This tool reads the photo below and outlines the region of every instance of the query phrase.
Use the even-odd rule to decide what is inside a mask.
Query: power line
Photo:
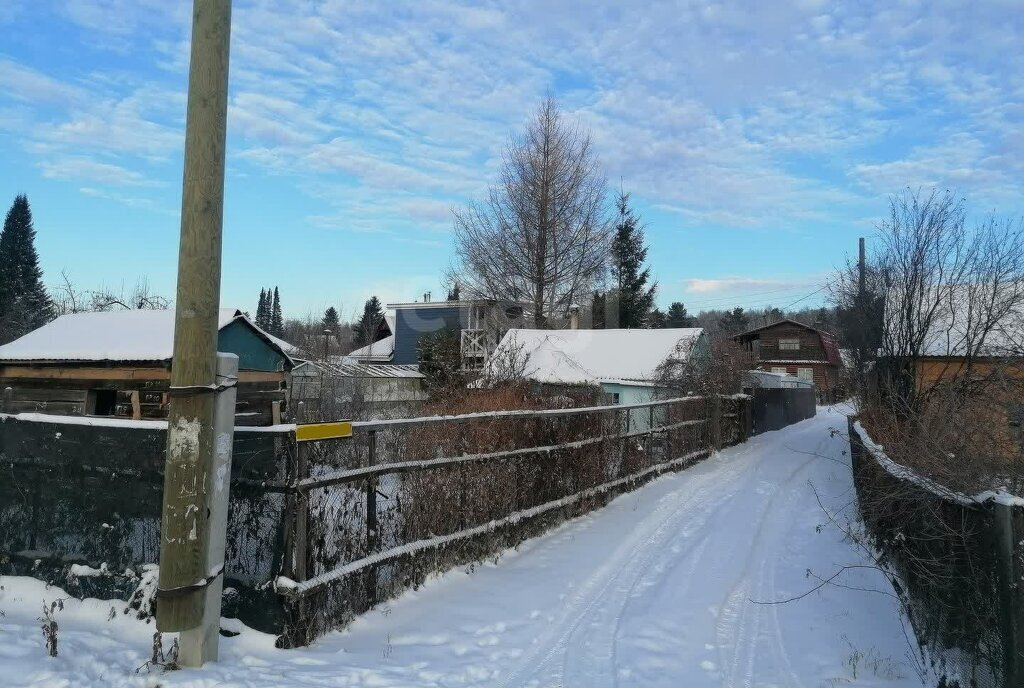
[[[785,311],[794,305],[803,301],[828,288],[830,284],[825,284],[825,285],[793,302],[780,309],[780,310]]]
[[[732,297],[718,297],[714,299],[686,302],[687,307],[696,309],[700,308],[713,310],[717,307],[759,305],[771,305],[761,301],[755,304],[756,298],[768,294],[776,294],[784,297],[793,295],[813,285],[805,285],[800,287],[796,287],[749,294],[743,294]],[[803,298],[807,298],[827,287],[827,284],[820,287],[810,294],[808,294]]]

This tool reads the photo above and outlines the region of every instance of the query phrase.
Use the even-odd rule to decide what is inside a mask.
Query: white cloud
[[[483,194],[509,132],[519,128],[549,87],[590,128],[610,178],[624,177],[638,197],[679,213],[690,222],[746,228],[791,226],[846,212],[862,217],[878,196],[910,184],[954,184],[981,196],[1020,200],[1024,65],[1013,7],[904,3],[679,3],[655,0],[641,7],[597,0],[584,12],[544,0],[487,3],[447,1],[383,5],[370,1],[241,0],[234,5],[229,133],[232,170],[278,175],[328,205],[344,225],[404,232],[421,222],[436,230],[447,223],[447,208]],[[94,40],[115,50],[131,46],[131,61],[118,72],[71,74],[61,79],[13,60],[0,60],[0,87],[37,110],[28,145],[40,158],[92,156],[129,171],[175,160],[181,148],[189,4],[150,0],[69,0],[60,11]],[[3,126],[18,126],[21,114],[8,110]],[[323,189],[341,187],[346,194],[324,194]]]
[[[84,180],[100,184],[106,184],[114,186],[153,186],[159,183],[148,179],[143,174],[114,164],[106,163],[82,157],[64,157],[51,160],[41,161],[38,165],[44,177],[52,179],[71,180]]]

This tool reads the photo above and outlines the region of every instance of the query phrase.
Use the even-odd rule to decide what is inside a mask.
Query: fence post
[[[293,572],[297,581],[307,580],[308,541],[308,517],[309,509],[307,492],[296,491],[294,504],[295,510],[295,535],[293,543]],[[296,483],[308,477],[308,460],[306,442],[295,442],[296,459],[294,479]],[[297,404],[296,415],[296,424],[303,424],[306,419],[306,403],[301,401]]]
[[[711,398],[710,411],[708,422],[711,426],[711,448],[715,451],[721,450],[722,446],[722,425],[721,396],[717,394],[713,394]]]
[[[376,502],[377,481],[376,476],[367,476],[366,487],[366,517],[367,539],[367,555],[372,554],[376,549],[378,537],[377,511]],[[366,577],[366,584],[367,606],[371,607],[376,603],[377,595],[377,568],[372,566],[367,568]],[[368,438],[367,466],[373,466],[376,462],[376,430],[369,430]]]
[[[2,400],[2,404],[0,404],[0,412],[9,413],[13,408],[13,387],[6,387],[3,391]]]
[[[1009,504],[993,502],[993,527],[995,543],[997,572],[1000,591],[1000,622],[1004,659],[1003,686],[1018,686],[1024,675],[1024,614],[1022,594],[1021,577],[1024,572],[1020,558],[1022,554],[1019,540],[1024,534],[1024,511]]]
[[[629,441],[628,435],[630,431],[631,409],[624,409],[625,421],[620,444],[620,459],[616,474],[618,476],[622,475],[623,467],[626,461],[627,446]]]
[[[674,459],[672,444],[672,436],[673,430],[669,427],[666,431],[666,449],[667,455],[666,459],[670,461]],[[671,426],[674,423],[672,409],[674,404],[669,404],[665,406],[665,426]]]
[[[647,445],[648,455],[648,461],[650,465],[654,463],[653,445],[654,441],[654,430],[653,432],[654,424],[654,407],[653,405],[649,407],[649,416],[648,439]]]

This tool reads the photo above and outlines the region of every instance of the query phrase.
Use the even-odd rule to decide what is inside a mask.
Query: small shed
[[[318,411],[322,418],[349,417],[360,416],[362,410],[371,410],[377,415],[421,403],[428,398],[424,385],[425,376],[420,373],[417,365],[382,365],[357,363],[346,361],[339,362],[305,361],[292,370],[290,397],[292,406],[301,401],[309,411]]]
[[[61,415],[135,418],[163,418],[167,417],[175,315],[174,310],[133,310],[112,312],[94,312],[65,315],[0,348],[0,388],[4,389],[4,413],[33,412]],[[286,375],[296,364],[277,342],[236,309],[220,309],[218,350],[239,356],[236,425],[272,425],[282,408],[286,397]]]

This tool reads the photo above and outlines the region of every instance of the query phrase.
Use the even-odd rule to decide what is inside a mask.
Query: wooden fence
[[[276,582],[287,620],[277,643],[282,647],[302,645],[380,602],[419,584],[430,574],[486,559],[566,519],[591,510],[667,471],[679,470],[709,455],[714,449],[744,441],[750,434],[750,398],[742,397],[690,397],[630,405],[485,413],[353,423],[353,439],[298,444],[294,470],[284,488],[288,498],[284,570]]]
[[[306,643],[370,607],[455,566],[479,563],[569,518],[587,512],[665,472],[680,469],[709,455],[716,448],[745,441],[751,430],[750,397],[680,398],[633,405],[466,414],[457,416],[355,422],[351,439],[296,443],[294,425],[236,432],[231,481],[224,614],[278,637],[281,647]],[[72,595],[124,600],[135,590],[144,571],[157,561],[166,424],[0,413],[0,574],[29,575],[60,585]],[[94,570],[84,577],[71,571]]]

